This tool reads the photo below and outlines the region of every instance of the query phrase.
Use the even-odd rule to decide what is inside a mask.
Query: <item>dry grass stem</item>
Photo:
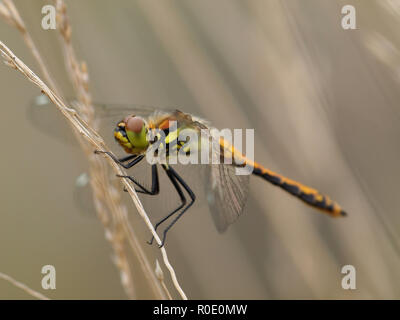
[[[7,64],[16,70],[20,72],[42,90],[40,91],[47,96],[51,100],[67,119],[75,130],[96,150],[101,150],[111,152],[99,134],[87,124],[73,108],[68,108],[64,102],[28,67],[0,40],[0,51]],[[126,178],[121,180],[129,194],[140,215],[145,222],[158,244],[161,245],[161,241],[153,226],[140,201],[131,182]],[[161,251],[165,265],[170,272],[173,283],[178,292],[183,299],[187,298],[177,279],[176,274],[168,259],[167,252],[162,246]],[[123,222],[123,227],[129,236],[132,236],[133,231],[130,226],[126,211],[120,213],[119,217]],[[109,164],[113,169],[115,174],[120,175],[126,175],[122,168],[109,157],[105,156]]]
[[[30,288],[24,284],[3,273],[0,272],[0,278],[9,282],[15,286],[21,289],[30,295],[38,299],[43,300],[50,300],[49,298],[42,294]]]
[[[160,286],[150,266],[151,265],[146,256],[140,242],[132,230],[128,233],[126,233],[123,225],[130,222],[125,219],[127,210],[121,201],[120,195],[115,186],[111,184],[107,169],[103,161],[98,157],[93,157],[92,149],[85,144],[81,143],[82,147],[89,159],[89,170],[91,177],[91,185],[93,190],[94,200],[100,218],[108,235],[107,239],[110,240],[116,253],[114,260],[121,271],[121,280],[125,285],[127,292],[133,292],[132,280],[128,271],[129,265],[124,245],[125,235],[129,235],[128,240],[133,252],[137,257],[142,270],[156,297],[160,299],[165,299],[169,294],[167,289]],[[92,103],[92,98],[89,89],[89,78],[86,63],[79,63],[76,57],[74,49],[71,41],[72,29],[67,14],[67,10],[64,1],[56,0],[57,18],[57,25],[61,36],[61,40],[68,73],[75,89],[79,102],[79,110],[85,117],[85,119],[93,128],[98,129],[98,124],[95,118],[95,112]],[[111,215],[111,220],[107,213],[105,208],[107,208]],[[112,221],[114,230],[109,229]]]
[[[87,68],[85,63],[78,63],[71,42],[71,28],[67,18],[65,4],[61,1],[57,1],[57,19],[60,31],[67,67],[78,98],[80,110],[79,114],[73,109],[67,107],[58,94],[53,91],[1,42],[0,49],[7,65],[19,71],[40,88],[59,109],[70,122],[83,149],[89,160],[91,180],[96,209],[105,229],[106,238],[110,241],[115,253],[114,261],[121,272],[121,281],[129,297],[134,299],[135,293],[126,251],[124,244],[125,236],[139,261],[142,269],[149,282],[156,297],[162,299],[171,296],[164,282],[160,283],[157,279],[127,217],[127,208],[121,203],[118,189],[109,183],[109,178],[107,174],[107,168],[102,160],[93,154],[93,148],[107,150],[104,141],[96,132],[96,123],[89,90]],[[23,22],[11,0],[6,0],[4,4],[0,3],[0,14],[9,23],[21,32],[29,48],[38,62],[42,72],[51,87],[55,89],[54,81],[52,81],[48,71],[25,27]],[[130,194],[135,205],[158,243],[161,243],[130,182],[124,179],[122,181]],[[169,262],[165,248],[161,249],[164,262],[170,272],[175,287],[182,298],[187,299],[177,280],[175,272]],[[124,174],[119,166],[107,156],[109,162],[118,174]]]
[[[171,301],[172,299],[172,298],[167,289],[164,280],[164,274],[159,263],[158,259],[156,259],[156,262],[155,273],[162,286],[168,294],[168,297]]]
[[[21,33],[26,44],[32,53],[38,64],[44,77],[54,92],[60,95],[58,91],[55,83],[49,73],[38,50],[25,26],[25,25],[14,4],[12,0],[3,0],[3,3],[0,3],[0,15],[12,26],[16,27]]]
[[[98,216],[105,230],[106,238],[111,244],[114,251],[113,261],[120,271],[120,278],[123,286],[128,297],[132,299],[136,298],[135,288],[124,243],[125,237],[118,218],[118,210],[123,210],[123,205],[116,196],[112,197],[109,196],[114,189],[110,182],[107,174],[107,168],[104,162],[101,158],[93,156],[91,147],[78,135],[76,135],[82,149],[87,157],[89,166],[90,182],[92,190],[93,199]],[[67,71],[76,93],[80,113],[85,119],[88,124],[97,130],[91,95],[89,89],[89,79],[86,64],[77,62],[74,50],[71,43],[71,27],[66,12],[66,7],[63,1],[56,1],[57,15],[57,28],[60,32],[62,45]]]

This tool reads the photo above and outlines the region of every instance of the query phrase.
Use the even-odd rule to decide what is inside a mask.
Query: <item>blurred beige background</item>
[[[117,1],[67,1],[73,32],[73,41],[79,57],[88,63],[91,88],[95,101],[171,106],[206,117],[218,128],[255,128],[256,160],[271,169],[319,189],[338,201],[350,215],[345,219],[332,219],[310,208],[278,189],[255,177],[251,181],[251,192],[243,215],[223,236],[216,233],[205,202],[199,201],[169,233],[166,248],[182,286],[190,299],[341,299],[400,298],[400,218],[399,209],[400,99],[400,1],[268,0]],[[2,153],[0,168],[1,176],[0,270],[54,299],[126,299],[118,273],[111,259],[112,251],[99,221],[79,211],[74,201],[73,190],[76,177],[86,170],[86,160],[79,148],[48,136],[33,126],[27,115],[27,108],[39,91],[18,73],[5,66],[0,66],[0,92],[2,104],[0,134]],[[54,77],[66,96],[71,96],[73,91],[66,75],[57,32],[41,30],[41,7],[49,2],[21,0],[15,2]],[[0,20],[0,39],[29,66],[39,73],[39,69],[17,31]],[[157,247],[144,244],[150,235],[132,204],[128,201],[130,216],[151,261],[160,256]],[[47,264],[55,265],[57,273],[57,289],[50,292],[41,289],[41,267]],[[357,30],[343,30],[341,26],[341,7],[346,4],[353,4],[357,11]],[[347,264],[355,266],[357,273],[357,289],[346,291],[341,288],[341,267]],[[153,298],[140,270],[133,259],[133,277],[138,299]],[[29,295],[0,279],[0,299],[27,299]],[[143,201],[150,214],[163,206],[155,199]],[[168,274],[164,268],[167,285],[177,299]]]

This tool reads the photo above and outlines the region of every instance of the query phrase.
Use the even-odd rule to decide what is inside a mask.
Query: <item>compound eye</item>
[[[125,119],[126,127],[127,130],[138,134],[141,132],[144,125],[144,120],[138,117],[133,116]]]

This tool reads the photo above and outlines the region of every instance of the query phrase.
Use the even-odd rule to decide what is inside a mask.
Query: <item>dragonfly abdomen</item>
[[[257,175],[266,180],[274,185],[278,186],[288,192],[292,195],[295,196],[307,204],[320,210],[328,214],[333,217],[346,216],[346,212],[335,202],[328,197],[320,193],[315,189],[311,188],[300,183],[280,175],[269,170],[259,165],[255,164],[254,167],[253,174]]]

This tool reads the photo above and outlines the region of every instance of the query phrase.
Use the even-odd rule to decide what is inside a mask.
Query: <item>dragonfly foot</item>
[[[160,245],[157,246],[160,248],[162,248],[164,246],[166,238],[166,232],[168,231],[164,231],[163,236],[163,238]]]
[[[116,176],[120,178],[126,178],[131,179],[131,177],[130,176],[122,175],[117,174]],[[139,193],[147,194],[149,193],[142,190],[135,189],[136,192]],[[126,189],[125,185],[123,190],[124,192],[128,192],[127,187]]]
[[[165,234],[163,238],[163,239],[160,245],[158,245],[158,248],[162,248],[164,246],[165,242]],[[149,242],[148,240],[147,243],[150,245],[152,245],[154,240],[154,235]]]
[[[145,241],[148,243],[146,244],[152,245],[153,244],[154,236],[153,236],[150,241]]]

